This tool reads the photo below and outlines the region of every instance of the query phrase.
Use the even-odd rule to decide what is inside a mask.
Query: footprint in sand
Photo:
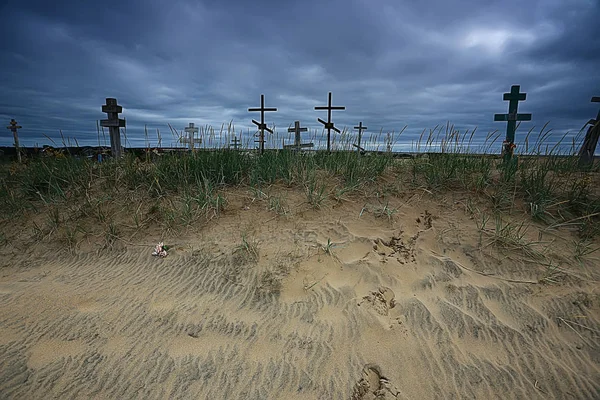
[[[362,372],[362,378],[356,383],[350,400],[364,400],[387,399],[397,398],[400,393],[396,388],[391,386],[389,380],[382,375],[380,367],[375,364],[366,364]]]
[[[363,297],[363,299],[359,305],[365,303],[367,304],[380,315],[385,316],[389,316],[389,310],[395,307],[395,293],[389,288],[383,286],[378,288],[378,290],[372,292],[368,295]]]

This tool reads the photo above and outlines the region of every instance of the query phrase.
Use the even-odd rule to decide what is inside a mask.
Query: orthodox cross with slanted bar
[[[188,133],[188,137],[181,137],[179,142],[188,144],[189,150],[193,150],[195,142],[196,143],[201,144],[201,138],[194,138],[194,134],[199,132],[199,130],[197,126],[196,128],[194,123],[190,123],[187,125],[189,126],[184,128],[184,132]]]
[[[102,112],[107,113],[108,119],[100,120],[100,125],[103,127],[108,127],[109,129],[111,145],[111,155],[115,158],[119,158],[122,154],[121,147],[120,132],[119,128],[126,126],[125,120],[118,118],[118,114],[122,112],[122,107],[117,104],[117,100],[114,98],[106,98],[106,105],[102,105]]]
[[[6,127],[13,133],[15,150],[16,150],[18,162],[20,163],[22,162],[18,134],[18,129],[19,129],[23,128],[19,124],[18,126],[16,120],[11,118],[10,125]]]
[[[494,121],[507,121],[507,130],[506,139],[504,143],[503,152],[508,158],[512,157],[514,147],[514,143],[516,127],[516,121],[531,121],[532,114],[517,114],[518,102],[526,100],[526,93],[520,93],[520,85],[511,85],[511,93],[504,93],[503,98],[504,101],[509,101],[509,107],[508,114],[494,114]]]
[[[330,91],[328,94],[328,106],[319,106],[315,107],[315,110],[328,110],[328,117],[327,122],[323,121],[322,119],[318,118],[318,122],[322,123],[327,130],[327,151],[330,152],[330,133],[332,129],[338,133],[342,132],[337,128],[336,128],[331,120],[331,114],[332,110],[345,110],[345,106],[332,106],[332,94]]]
[[[260,123],[253,119],[252,122],[257,125],[260,132],[260,136],[257,142],[260,143],[260,154],[263,154],[264,150],[264,132],[265,130],[273,134],[273,131],[266,126],[264,119],[264,113],[271,111],[277,111],[277,108],[265,108],[264,103],[264,94],[261,94],[261,108],[248,108],[248,112],[255,112],[260,111],[261,115],[261,119]]]
[[[300,125],[300,121],[295,121],[293,128],[288,128],[288,132],[295,132],[295,140],[293,145],[284,145],[283,148],[290,148],[299,151],[303,148],[313,147],[313,143],[301,143],[301,132],[305,132],[309,129],[305,127],[301,128]]]
[[[362,131],[368,129],[367,127],[363,126],[362,127],[362,122],[363,121],[359,122],[359,126],[355,126],[354,129],[356,129],[359,131],[358,136],[358,142],[357,144],[353,144],[353,146],[357,148],[357,151],[361,151],[363,152],[366,150],[365,149],[361,147]]]
[[[239,140],[237,137],[238,136],[234,136],[233,140],[232,138],[232,143],[230,145],[230,149],[233,145],[234,150],[238,150],[240,148],[241,144],[240,138]]]

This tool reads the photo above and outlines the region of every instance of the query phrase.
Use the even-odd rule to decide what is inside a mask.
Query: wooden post
[[[124,119],[119,119],[118,114],[122,112],[122,107],[117,104],[117,100],[114,98],[106,98],[106,105],[102,105],[102,112],[107,113],[109,119],[101,120],[100,122],[101,126],[109,128],[111,147],[111,154],[113,158],[120,158],[122,155],[122,151],[120,133],[120,128],[125,126],[126,124]]]
[[[196,143],[201,143],[201,138],[194,139],[194,133],[198,133],[199,129],[195,125],[194,123],[189,123],[187,128],[186,126],[184,129],[185,132],[189,134],[187,138],[184,137],[180,138],[180,142],[185,143],[187,143],[190,151],[193,151],[195,142]]]
[[[586,125],[590,124],[583,143],[578,155],[579,155],[579,166],[588,166],[592,164],[594,159],[594,155],[600,134],[600,110],[597,115],[596,119],[592,119],[587,122]],[[600,102],[600,97],[592,97],[591,102],[595,103]]]
[[[300,125],[300,121],[295,121],[293,128],[288,128],[288,132],[295,132],[295,140],[293,145],[283,145],[283,148],[289,148],[297,150],[295,151],[299,151],[303,148],[313,147],[314,143],[301,143],[301,132],[305,132],[309,129],[305,127],[301,128]]]
[[[16,124],[18,123],[13,119],[11,119],[10,124],[7,128],[8,129],[13,133],[14,141],[14,145],[16,150],[18,163],[19,162],[20,164],[22,161],[20,148],[18,134],[18,129],[22,129],[22,126]]]
[[[248,111],[253,112],[259,111],[261,114],[261,119],[260,123],[253,119],[252,122],[258,126],[260,133],[259,141],[254,141],[260,143],[260,154],[264,154],[264,132],[265,130],[272,134],[274,132],[266,126],[264,119],[264,112],[273,111],[277,111],[277,108],[264,108],[264,94],[261,94],[261,108],[249,108]]]
[[[331,120],[331,114],[332,110],[345,110],[345,106],[336,106],[334,107],[331,105],[332,101],[332,94],[330,91],[328,94],[328,106],[321,106],[315,107],[315,110],[328,110],[328,117],[327,122],[323,121],[322,119],[318,118],[318,122],[322,123],[327,130],[327,151],[330,152],[330,133],[332,129],[338,133],[342,133],[339,129],[335,127]]]
[[[353,144],[357,149],[358,152],[362,151],[362,152],[366,151],[361,146],[362,131],[368,129],[367,127],[362,126],[362,122],[363,121],[359,122],[359,126],[355,126],[354,129],[358,129],[359,133],[358,134],[358,144]]]
[[[517,114],[518,102],[526,100],[526,93],[520,93],[520,85],[512,85],[510,93],[504,93],[503,98],[504,101],[509,101],[509,107],[508,114],[494,114],[494,121],[507,121],[507,130],[506,139],[503,144],[502,153],[506,162],[512,158],[515,146],[514,143],[516,127],[516,121],[531,121],[531,114]]]

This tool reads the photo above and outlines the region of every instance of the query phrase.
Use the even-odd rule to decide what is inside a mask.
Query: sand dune
[[[135,244],[123,243],[107,252],[55,253],[42,243],[28,253],[6,253],[0,272],[0,398],[5,399],[569,399],[600,399],[600,314],[599,269],[596,260],[566,268],[549,283],[548,266],[516,251],[480,243],[480,234],[458,198],[441,201],[424,193],[417,198],[389,200],[397,212],[388,219],[356,200],[329,204],[315,211],[294,190],[282,189],[289,203],[289,214],[277,216],[262,201],[247,202],[239,189],[239,204],[232,202],[223,216],[180,236],[164,238],[172,247],[167,258],[151,257],[152,246],[162,238],[152,234]],[[553,260],[568,260],[569,232],[559,232],[547,252]]]

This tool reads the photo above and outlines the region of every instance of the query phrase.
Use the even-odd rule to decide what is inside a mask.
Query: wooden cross
[[[586,125],[590,124],[583,143],[578,155],[579,155],[579,165],[584,166],[589,165],[593,163],[594,155],[600,135],[600,111],[599,111],[595,120],[593,119],[589,120]],[[591,98],[591,102],[596,103],[600,103],[600,97],[595,96]]]
[[[503,153],[509,160],[512,156],[514,147],[514,143],[516,127],[516,121],[530,121],[532,116],[531,114],[517,114],[518,102],[526,100],[526,93],[520,93],[520,85],[512,85],[510,93],[504,93],[503,98],[504,101],[509,101],[509,107],[508,114],[494,114],[494,121],[507,121],[507,131],[505,143],[505,147],[503,149]]]
[[[264,108],[264,94],[261,94],[261,108],[249,108],[248,111],[251,112],[255,112],[259,111],[261,114],[261,119],[260,123],[253,119],[252,122],[257,125],[260,132],[260,137],[258,142],[260,143],[260,154],[264,154],[264,132],[265,130],[273,134],[273,131],[266,126],[264,119],[264,112],[277,111],[277,108]]]
[[[185,143],[187,143],[189,147],[189,150],[193,151],[194,145],[194,143],[201,143],[201,138],[194,138],[194,134],[199,132],[199,130],[197,126],[196,128],[194,123],[190,123],[187,125],[189,126],[184,128],[184,131],[189,134],[187,138],[184,137],[180,138],[180,142]]]
[[[241,144],[240,142],[241,142],[235,135],[230,146],[231,148],[231,144],[233,146],[234,150],[238,150]]]
[[[13,119],[11,119],[10,124],[7,128],[8,129],[13,133],[15,150],[16,150],[18,162],[21,163],[22,161],[20,148],[18,134],[18,129],[22,129],[22,126],[16,124],[18,123]]]
[[[294,128],[288,128],[288,132],[294,132],[295,134],[295,141],[293,145],[285,145],[282,147],[287,148],[293,148],[297,151],[301,150],[303,148],[313,147],[314,143],[308,143],[302,144],[301,141],[301,132],[305,132],[309,129],[305,127],[301,128],[300,125],[300,121],[295,121]]]
[[[120,158],[122,155],[120,132],[119,128],[126,126],[125,120],[118,118],[118,114],[122,112],[122,107],[117,104],[117,100],[114,98],[106,98],[106,105],[102,105],[102,112],[107,113],[108,119],[100,120],[100,125],[103,127],[108,127],[109,129],[111,145],[111,155],[115,158]]]
[[[330,152],[330,133],[332,129],[338,133],[341,133],[341,131],[335,127],[331,120],[331,114],[332,110],[345,110],[345,106],[338,106],[334,107],[331,105],[332,101],[332,94],[330,91],[328,94],[328,106],[321,106],[315,107],[315,110],[328,110],[328,117],[327,122],[323,121],[322,119],[318,118],[318,122],[322,123],[327,130],[327,151]]]
[[[358,134],[358,144],[353,144],[357,149],[357,151],[361,151],[364,152],[365,150],[365,149],[361,147],[361,145],[362,131],[368,129],[367,127],[363,127],[362,124],[362,120],[360,123],[359,121],[359,126],[354,127],[354,129],[358,129],[359,133]]]

